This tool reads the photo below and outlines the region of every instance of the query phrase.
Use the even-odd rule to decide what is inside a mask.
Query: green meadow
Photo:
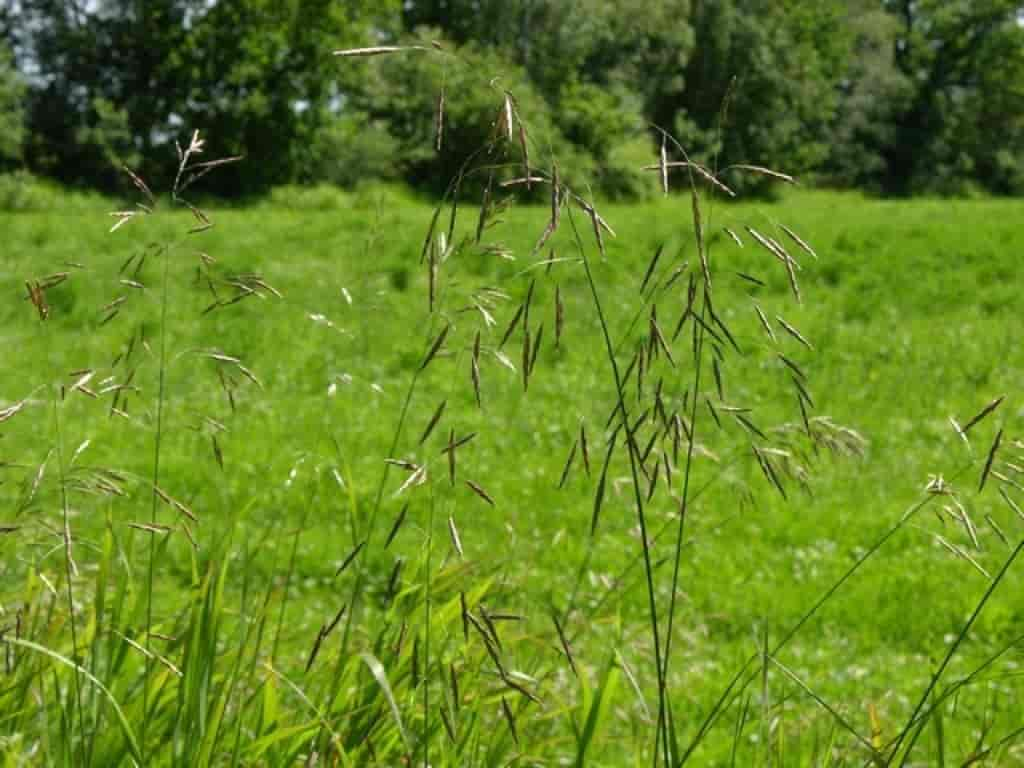
[[[1024,536],[1019,384],[1024,377],[1019,272],[1022,203],[1008,200],[885,200],[797,189],[771,201],[701,203],[714,321],[698,290],[681,327],[690,287],[704,282],[688,193],[640,204],[596,206],[609,227],[599,248],[588,213],[567,204],[555,235],[536,253],[550,208],[511,201],[479,227],[479,208],[463,199],[454,215],[391,187],[371,187],[353,194],[288,188],[246,208],[210,208],[211,230],[189,234],[196,220],[182,211],[137,217],[113,232],[106,202],[76,197],[32,212],[1,215],[0,377],[0,601],[6,650],[0,698],[3,764],[314,765],[648,765],[654,760],[659,704],[657,665],[675,605],[665,696],[673,759],[705,765],[1021,764],[1022,563],[1001,571]],[[785,265],[746,229],[776,239],[793,256],[799,303]],[[64,272],[45,292],[46,320],[27,298],[26,283]],[[642,466],[637,468],[619,423],[625,409]],[[621,407],[602,326],[603,316],[623,386]],[[644,501],[648,578],[635,502]],[[961,428],[1001,395],[1006,399],[963,433]],[[652,639],[650,583],[658,616],[659,648]],[[807,242],[816,258],[787,237],[783,225]]]

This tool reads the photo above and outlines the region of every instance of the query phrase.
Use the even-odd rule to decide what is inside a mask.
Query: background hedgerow
[[[538,140],[560,145],[559,156],[600,192],[641,194],[645,189],[622,183],[625,166],[608,158],[640,138],[659,142],[658,126],[670,130],[693,153],[730,164],[755,162],[786,168],[804,181],[885,194],[1015,194],[1021,191],[1024,42],[1019,0],[715,0],[596,0],[568,5],[560,0],[237,0],[232,2],[104,0],[77,6],[46,0],[19,0],[0,4],[0,48],[13,55],[0,54],[0,102],[5,140],[0,163],[21,163],[34,174],[119,194],[129,191],[110,157],[130,165],[161,189],[172,182],[162,161],[186,127],[200,125],[218,138],[225,153],[261,158],[209,178],[206,191],[228,198],[259,196],[275,186],[311,182],[352,183],[345,159],[382,181],[398,175],[422,187],[444,186],[449,177],[424,175],[446,162],[425,153],[431,142],[417,142],[431,111],[406,110],[436,97],[442,62],[379,62],[389,77],[382,79],[376,66],[340,69],[329,64],[329,50],[348,45],[400,45],[427,38],[507,79],[503,86],[519,95]],[[479,134],[482,85],[473,77],[450,71],[462,89],[465,130]],[[721,99],[734,80],[729,131],[719,131]],[[772,191],[758,176],[733,178],[749,192]],[[365,160],[337,138],[356,127]],[[396,140],[402,151],[387,153]]]

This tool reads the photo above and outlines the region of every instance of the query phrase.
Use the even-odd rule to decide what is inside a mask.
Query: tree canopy
[[[688,153],[720,165],[756,162],[838,185],[894,194],[983,190],[1006,195],[1024,192],[1024,3],[1007,0],[532,0],[219,0],[98,0],[85,4],[56,0],[0,0],[0,124],[6,140],[0,154],[0,170],[17,165],[67,182],[107,188],[119,183],[118,167],[128,164],[158,179],[168,146],[199,126],[224,152],[250,157],[219,176],[217,192],[229,195],[257,193],[275,184],[320,181],[349,185],[368,179],[400,179],[435,190],[444,186],[473,150],[490,140],[505,95],[510,94],[536,148],[532,161],[545,167],[553,158],[608,194],[630,196],[651,189],[637,169],[655,155],[662,130],[671,134]],[[340,47],[421,44],[424,55],[340,60],[330,54]],[[444,92],[444,142],[436,142],[439,95]]]

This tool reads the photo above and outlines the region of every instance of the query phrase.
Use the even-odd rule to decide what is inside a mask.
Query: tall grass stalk
[[[164,434],[164,409],[166,393],[167,355],[167,314],[169,302],[169,283],[170,253],[168,247],[159,250],[162,257],[160,300],[160,316],[158,374],[155,429],[153,446],[152,483],[150,523],[155,528],[158,523],[158,511],[162,446]],[[144,760],[148,757],[147,727],[149,719],[149,689],[155,661],[152,644],[153,614],[153,594],[155,581],[157,537],[154,531],[148,534],[149,540],[145,596],[146,606],[146,648],[145,672],[142,683],[143,700],[143,718],[140,731],[141,746]]]
[[[1024,548],[1024,539],[1021,539],[978,601],[970,617],[958,633],[926,687],[906,724],[896,739],[892,749],[893,758],[899,753],[902,745],[917,722],[918,716],[931,696],[950,663],[979,617],[984,608],[1007,574],[1009,570]],[[906,765],[922,729],[918,727],[902,755],[899,766]]]
[[[621,425],[625,435],[629,460],[635,510],[639,526],[645,574],[651,635],[653,639],[658,688],[659,712],[666,712],[666,688],[664,679],[666,670],[663,665],[654,574],[643,499],[637,466],[638,450],[632,430],[625,392],[608,324],[591,267],[587,249],[584,245],[570,208],[569,218],[577,248],[582,258],[587,283],[602,332],[607,359],[614,383]],[[666,739],[664,747],[665,766],[672,764]]]
[[[768,657],[776,657],[819,612],[895,535],[908,526],[921,510],[934,503],[938,497],[933,494],[928,494],[908,509],[841,574],[783,635],[767,653]],[[695,752],[720,716],[743,696],[748,688],[763,671],[760,667],[754,670],[740,683],[746,670],[760,657],[754,653],[740,667],[704,718],[694,738],[684,753],[678,765],[684,765]],[[975,463],[971,462],[961,468],[952,476],[954,480],[964,475]],[[734,694],[733,690],[739,682],[739,687]]]
[[[710,286],[705,272],[700,313],[701,322],[695,332],[693,376],[693,399],[689,416],[690,432],[683,471],[683,483],[679,505],[677,531],[674,549],[674,559],[670,591],[664,658],[665,669],[660,676],[659,682],[664,685],[667,679],[671,662],[673,635],[685,528],[689,499],[690,485],[697,434],[697,416],[702,374],[704,366],[705,333]],[[701,232],[700,199],[692,168],[687,167],[687,176],[692,203],[692,214],[698,260],[703,264],[708,261],[707,245]],[[664,760],[666,768],[676,765],[677,755],[669,752],[669,734],[667,718],[671,718],[671,712],[662,707],[666,697],[659,695],[659,711],[656,732],[663,731]],[[670,134],[661,130],[663,142],[670,140],[681,153],[687,163],[691,162],[686,152]],[[724,122],[725,107],[723,107],[719,123],[719,134]],[[717,167],[717,154],[714,162]]]
[[[61,414],[64,397],[64,388],[60,381],[60,373],[55,364],[53,370],[53,382],[51,386],[52,408],[56,452],[58,467],[58,481],[62,521],[65,591],[72,647],[73,673],[74,711],[68,719],[71,728],[68,738],[68,747],[74,757],[79,750],[84,750],[86,734],[79,664],[79,638],[78,621],[75,609],[73,583],[77,570],[73,556],[73,543],[70,519],[70,511],[67,493],[67,470],[64,447],[65,442]],[[41,321],[47,359],[52,359],[52,331],[44,317]],[[80,743],[75,740],[74,722],[76,715],[78,720],[78,731]]]

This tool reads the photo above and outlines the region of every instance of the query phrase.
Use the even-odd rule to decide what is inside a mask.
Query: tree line
[[[346,186],[366,180],[401,180],[437,191],[493,133],[504,93],[510,93],[543,165],[551,159],[606,195],[627,198],[645,194],[652,180],[640,169],[655,157],[663,130],[696,158],[771,166],[826,184],[888,194],[985,192],[1014,195],[1024,190],[1024,3],[1004,0],[344,0],[0,0],[0,171],[21,168],[68,183],[110,190],[122,182],[117,169],[126,164],[158,180],[167,167],[167,152],[195,126],[203,129],[220,151],[249,157],[215,179],[216,192],[233,196],[257,194],[277,184],[326,182]],[[348,60],[330,55],[339,47],[421,45],[428,52]],[[436,142],[439,94],[445,93],[443,142]]]

